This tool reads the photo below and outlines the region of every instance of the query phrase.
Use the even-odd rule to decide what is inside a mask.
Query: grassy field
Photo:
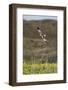
[[[50,63],[52,64],[49,63],[45,64],[47,63],[43,64],[23,64],[23,74],[27,75],[30,74],[42,74],[53,73],[57,73],[57,64],[55,63]]]

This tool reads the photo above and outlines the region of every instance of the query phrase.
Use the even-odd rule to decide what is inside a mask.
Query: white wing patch
[[[44,35],[40,29],[38,30],[37,30],[40,36],[44,42],[47,42],[47,40],[46,37],[45,39],[46,35],[45,33]]]

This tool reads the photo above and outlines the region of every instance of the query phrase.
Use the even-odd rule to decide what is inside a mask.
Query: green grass
[[[53,73],[57,73],[57,64],[55,63],[46,63],[48,64],[44,63],[46,64],[23,64],[23,74],[27,75],[30,74],[44,74]]]

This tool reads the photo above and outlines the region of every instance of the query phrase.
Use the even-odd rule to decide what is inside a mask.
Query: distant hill
[[[36,20],[34,21],[25,21],[24,19],[23,23],[23,27],[24,29],[23,34],[24,32],[24,37],[37,38],[39,38],[39,36],[37,32],[37,27],[41,27],[40,28],[44,34],[45,33],[46,33],[48,37],[46,38],[51,37],[56,37],[57,33],[57,21],[55,20],[43,20],[39,21],[41,20],[37,21]]]
[[[41,27],[39,28],[41,29],[43,33],[47,35],[46,37],[49,42],[48,43],[49,46],[55,46],[56,48],[57,42],[56,44],[57,40],[57,21],[55,20],[38,20],[28,21],[24,20],[23,23],[23,34],[24,38],[27,37],[25,38],[36,39],[41,39],[41,38],[38,33],[37,31],[37,27]]]

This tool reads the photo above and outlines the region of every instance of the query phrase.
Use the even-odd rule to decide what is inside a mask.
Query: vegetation
[[[45,63],[43,64],[24,64],[23,69],[23,74],[27,74],[25,75],[32,74],[43,74],[52,73],[56,73],[57,71],[57,64],[55,63]]]
[[[41,20],[37,21],[39,20],[33,20],[35,21],[31,20],[32,21],[23,20],[23,74],[27,75],[32,74],[42,74],[53,73],[57,73],[57,21],[55,20]],[[41,29],[43,34],[46,34],[46,38],[48,42],[45,43],[41,38],[38,32],[37,33],[37,29],[38,25]]]

